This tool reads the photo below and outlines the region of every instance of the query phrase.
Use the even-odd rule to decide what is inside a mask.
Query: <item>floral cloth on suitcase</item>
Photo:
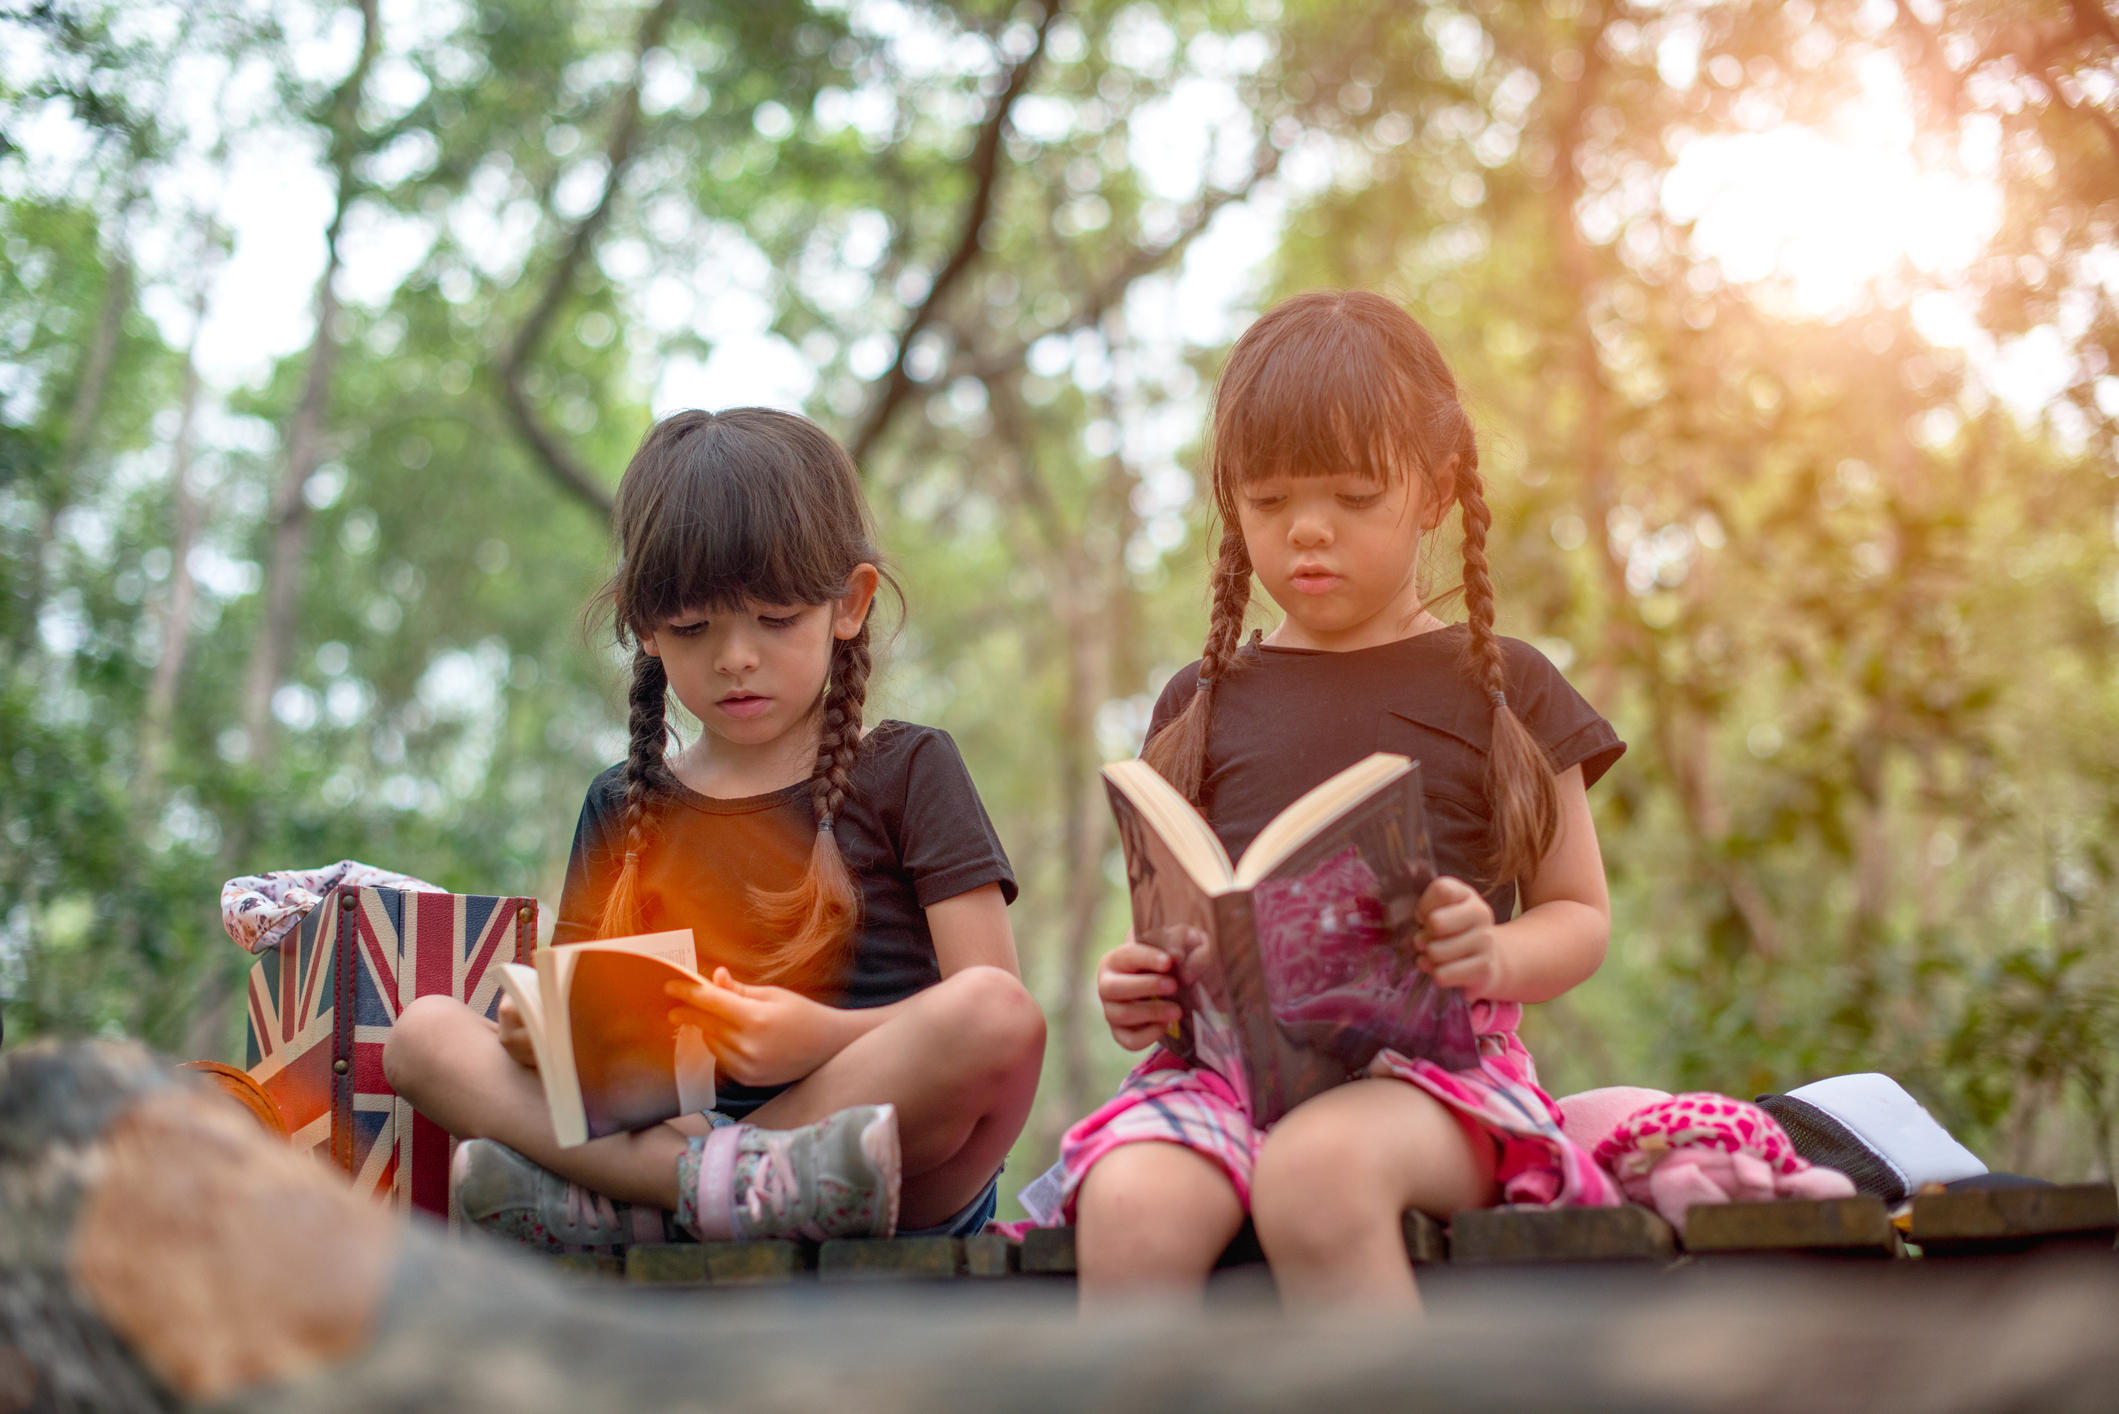
[[[1374,1057],[1365,1073],[1417,1085],[1494,1138],[1498,1149],[1497,1177],[1502,1202],[1549,1206],[1615,1206],[1625,1201],[1616,1184],[1587,1151],[1563,1134],[1559,1109],[1538,1084],[1533,1059],[1519,1040],[1520,1003],[1473,1002],[1470,1011],[1480,1057],[1476,1066],[1454,1071],[1386,1049]],[[1251,1174],[1266,1134],[1254,1126],[1239,1090],[1215,1070],[1187,1067],[1159,1048],[1122,1083],[1116,1096],[1067,1131],[1061,1146],[1062,1184],[1055,1221],[1071,1221],[1078,1185],[1093,1165],[1117,1147],[1136,1142],[1173,1142],[1206,1156],[1223,1170],[1248,1210]]]
[[[231,879],[224,884],[221,900],[224,927],[232,939],[253,954],[263,954],[278,945],[324,897],[336,889],[369,887],[426,893],[448,892],[415,878],[349,859],[317,869],[280,871]]]

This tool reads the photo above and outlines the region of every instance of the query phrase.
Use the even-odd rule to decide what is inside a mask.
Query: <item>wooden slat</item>
[[[1055,1275],[1073,1275],[1076,1271],[1075,1229],[1068,1227],[1032,1229],[1025,1234],[1019,1260],[1019,1269],[1026,1274]]]
[[[1410,1210],[1402,1216],[1401,1229],[1408,1257],[1415,1266],[1442,1263],[1449,1260],[1449,1243],[1446,1227],[1424,1213]]]
[[[964,1272],[965,1260],[962,1240],[945,1237],[917,1237],[886,1240],[860,1239],[833,1239],[820,1245],[818,1259],[818,1280],[830,1282],[907,1279],[951,1279]]]
[[[1020,1245],[997,1234],[985,1233],[963,1239],[965,1275],[976,1278],[1006,1277],[1019,1270]]]
[[[1449,1258],[1453,1264],[1635,1260],[1668,1261],[1675,1255],[1676,1241],[1669,1224],[1647,1208],[1629,1204],[1623,1207],[1538,1209],[1505,1207],[1467,1211],[1455,1215],[1449,1229]]]
[[[1685,1248],[1695,1254],[1764,1253],[1776,1252],[1888,1257],[1902,1254],[1903,1246],[1881,1199],[1871,1194],[1828,1200],[1793,1200],[1694,1206],[1688,1214]]]
[[[2088,1184],[1968,1190],[1914,1197],[1908,1236],[1926,1255],[1943,1256],[2012,1252],[2059,1241],[2109,1246],[2119,1229],[2119,1194],[2110,1182]]]
[[[792,1241],[760,1240],[740,1242],[710,1243],[636,1244],[628,1249],[624,1265],[627,1278],[636,1283],[660,1285],[757,1285],[791,1281],[812,1264],[803,1245]]]

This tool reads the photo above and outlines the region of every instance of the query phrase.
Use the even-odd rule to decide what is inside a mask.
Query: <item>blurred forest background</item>
[[[55,1030],[132,1034],[187,1057],[239,1054],[244,955],[219,929],[222,878],[357,857],[472,892],[556,892],[584,785],[624,751],[619,661],[579,611],[609,567],[609,488],[655,412],[756,401],[803,407],[856,449],[911,605],[887,653],[882,709],[956,734],[1025,882],[1014,916],[1029,978],[1055,1024],[1040,1109],[1011,1173],[1021,1183],[1124,1069],[1087,991],[1092,961],[1126,926],[1097,764],[1136,751],[1152,697],[1204,632],[1206,521],[1194,472],[1206,397],[1229,340],[1277,295],[1328,282],[1387,291],[1436,330],[1484,428],[1503,626],[1546,650],[1633,745],[1594,797],[1617,913],[1610,962],[1588,986],[1533,1011],[1528,1035],[1554,1092],[1617,1082],[1751,1094],[1866,1068],[1897,1075],[1990,1163],[2058,1177],[2110,1174],[2119,1106],[2119,481],[2119,24],[2101,0],[1459,0],[710,3],[706,0],[3,0],[0,13],[0,989],[8,1043]]]

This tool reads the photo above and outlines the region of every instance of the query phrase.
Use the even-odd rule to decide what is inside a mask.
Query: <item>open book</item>
[[[699,981],[692,930],[683,930],[542,948],[534,955],[535,969],[509,963],[500,969],[500,984],[522,1015],[532,1043],[556,1136],[565,1147],[715,1107],[714,1059],[698,1026],[675,1026],[666,1016],[678,1004],[663,988],[671,980]]]
[[[1233,866],[1211,826],[1152,767],[1137,759],[1106,765],[1104,773],[1125,856],[1136,939],[1173,955],[1183,1015],[1165,1042],[1186,1061],[1212,1068],[1248,1095],[1254,1122],[1267,1127],[1302,1101],[1356,1075],[1383,1047],[1459,1070],[1479,1063],[1467,1003],[1459,989],[1439,987],[1417,967],[1412,948],[1418,898],[1435,875],[1417,762],[1378,752],[1325,781],[1276,815]]]

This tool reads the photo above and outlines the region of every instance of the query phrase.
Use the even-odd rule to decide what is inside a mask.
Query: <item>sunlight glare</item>
[[[1762,132],[1702,137],[1685,146],[1663,184],[1662,205],[1672,218],[1692,222],[1695,253],[1715,261],[1732,283],[1784,280],[1797,311],[1814,316],[1837,314],[1861,303],[1867,284],[1904,261],[1925,275],[1945,277],[1969,267],[1995,232],[2001,218],[2001,194],[1970,152],[1951,171],[1923,164],[1915,150],[1915,130],[1900,77],[1872,69],[1865,73],[1865,95],[1839,116],[1831,133],[1788,123]]]

